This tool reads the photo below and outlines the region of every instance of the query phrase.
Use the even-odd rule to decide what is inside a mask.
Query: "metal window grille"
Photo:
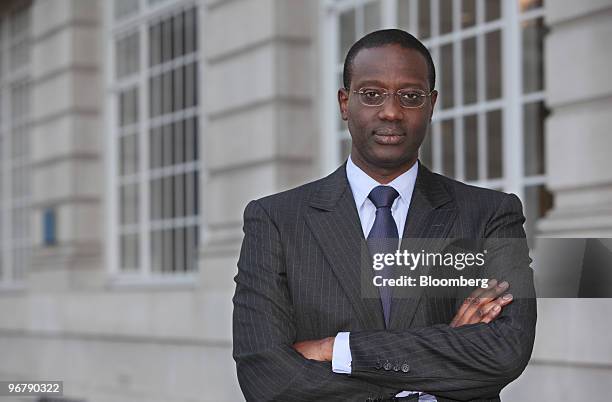
[[[31,30],[31,2],[23,2],[0,17],[0,202],[0,286],[11,286],[21,284],[31,263],[32,237],[30,231],[31,204],[30,155],[30,107],[31,103],[30,88]]]
[[[197,249],[200,226],[199,178],[201,167],[199,151],[200,123],[198,83],[200,75],[200,46],[198,36],[200,7],[196,1],[134,0],[129,1],[115,0],[110,15],[110,106],[112,133],[110,140],[111,170],[110,188],[111,202],[110,265],[113,272],[125,278],[133,277],[137,279],[188,276],[197,269]]]

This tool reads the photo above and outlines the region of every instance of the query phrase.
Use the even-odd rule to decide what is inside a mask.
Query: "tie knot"
[[[399,194],[393,187],[389,186],[376,186],[370,193],[368,197],[372,202],[376,208],[391,207],[394,201],[399,195]]]

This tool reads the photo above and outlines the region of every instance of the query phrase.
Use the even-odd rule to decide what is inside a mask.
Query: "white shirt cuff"
[[[333,349],[332,358],[332,370],[334,373],[347,374],[351,374],[351,368],[352,358],[350,350],[349,338],[350,332],[339,332],[335,338]]]

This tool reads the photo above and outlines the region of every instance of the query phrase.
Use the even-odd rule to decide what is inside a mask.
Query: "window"
[[[430,50],[436,65],[438,98],[431,131],[421,149],[420,158],[424,164],[445,175],[477,185],[515,193],[524,201],[528,235],[533,234],[535,221],[551,207],[552,199],[545,187],[543,123],[547,113],[544,103],[543,66],[544,9],[542,0],[329,0],[323,3],[328,15],[325,25],[327,36],[334,39],[327,41],[324,58],[325,94],[332,100],[325,104],[323,145],[324,169],[328,171],[345,159],[350,150],[350,139],[346,125],[339,117],[335,93],[341,85],[344,58],[351,44],[364,34],[382,27],[399,27],[419,37]]]
[[[29,3],[23,3],[17,8],[10,11],[0,19],[0,238],[0,285],[12,285],[21,283],[30,266],[31,258],[32,240],[30,231],[31,205],[30,156],[30,112],[31,98],[30,94],[31,22],[31,7]]]
[[[113,128],[111,151],[114,172],[111,176],[113,222],[111,256],[114,271],[124,276],[153,277],[168,274],[189,274],[197,269],[197,248],[200,225],[199,194],[200,157],[199,152],[200,137],[198,84],[199,76],[198,10],[193,1],[131,1],[115,0],[112,14],[112,70],[111,97]]]

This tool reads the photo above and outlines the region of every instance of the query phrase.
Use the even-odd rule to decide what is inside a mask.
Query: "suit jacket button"
[[[400,371],[400,366],[399,362],[397,363],[393,366],[393,371],[398,372]]]
[[[401,367],[401,371],[405,373],[409,372],[410,368],[410,366],[406,363],[404,363]]]
[[[381,369],[383,365],[381,361],[379,360],[377,360],[375,367],[377,370]]]
[[[383,368],[387,371],[388,371],[392,369],[392,364],[387,360],[384,364]]]

